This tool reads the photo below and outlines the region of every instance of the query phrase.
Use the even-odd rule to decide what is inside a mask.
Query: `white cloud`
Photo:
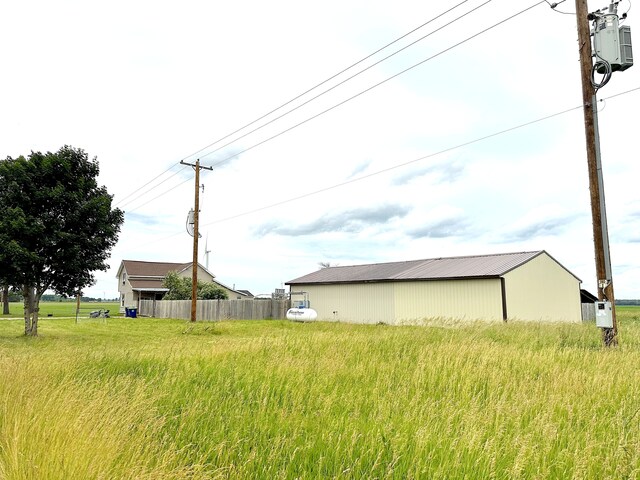
[[[11,2],[0,7],[0,40],[6,47],[0,54],[5,70],[0,91],[0,156],[27,154],[32,150],[56,150],[65,143],[80,147],[100,160],[101,180],[128,213],[108,273],[99,273],[90,294],[116,296],[115,270],[122,259],[190,261],[191,239],[184,230],[185,215],[193,205],[193,171],[188,168],[170,178],[182,158],[210,165],[235,156],[212,171],[202,171],[201,221],[211,249],[211,268],[222,282],[262,294],[316,268],[319,261],[347,264],[442,256],[545,249],[594,289],[593,247],[582,113],[581,109],[450,151],[454,147],[581,104],[575,16],[557,14],[544,4],[313,119],[305,120],[480,31],[530,4],[523,1],[495,1],[275,122],[227,146],[237,135],[215,142],[450,7],[424,2],[330,1],[315,9],[290,0],[265,3],[247,0],[222,4],[193,0],[177,3],[164,1],[112,2],[107,7],[75,0],[54,3],[37,0],[33,2]],[[637,191],[639,138],[637,132],[640,91],[600,103],[600,133],[617,297],[640,297],[635,248],[639,240]],[[599,98],[640,86],[640,69],[616,73]],[[481,2],[475,0],[392,46],[387,55]],[[378,222],[355,225],[359,216],[393,207],[406,208],[406,215],[380,217]],[[148,193],[143,185],[169,168],[153,185],[168,180]],[[263,226],[276,225],[269,236],[258,234]],[[279,115],[301,104],[302,98],[289,104]],[[316,94],[347,77],[328,81]],[[307,228],[308,236],[283,235]],[[372,64],[380,54],[350,73]],[[359,181],[353,180],[377,172],[384,172]],[[242,132],[261,126],[261,120]]]

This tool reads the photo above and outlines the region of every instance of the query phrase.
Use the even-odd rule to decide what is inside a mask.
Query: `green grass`
[[[75,317],[76,313],[76,302],[40,302],[40,317],[46,317],[50,315],[54,317]],[[111,316],[119,314],[119,302],[81,302],[80,307],[80,316],[88,317],[90,311],[102,309],[109,309]],[[9,307],[9,315],[0,315],[0,319],[7,317],[23,317],[23,302],[10,302]]]
[[[579,478],[640,478],[640,357],[640,307],[619,307],[620,347],[605,350],[595,325],[477,324],[455,328],[374,326],[276,321],[246,321],[190,324],[183,321],[115,318],[105,323],[42,318],[39,338],[21,337],[21,320],[0,320],[0,479],[80,478],[85,479],[244,478],[443,478]]]

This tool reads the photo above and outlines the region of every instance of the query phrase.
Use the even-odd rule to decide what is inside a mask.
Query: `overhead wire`
[[[280,110],[318,88],[336,78],[396,43],[454,10],[471,0],[464,0],[434,17],[378,49],[347,67],[343,69],[312,87],[299,94],[282,104],[232,132],[227,134],[206,146],[182,159],[183,161],[195,156],[213,146],[240,132]]]
[[[184,166],[175,172],[170,176],[166,178],[161,182],[157,184],[145,191],[141,192],[135,197],[123,203],[119,203],[120,207],[118,208],[124,208],[125,206],[130,204],[149,193],[182,172],[186,167]],[[167,173],[170,169],[164,172],[146,184],[147,185],[158,178],[165,173]],[[136,192],[134,192],[127,197],[129,197]]]
[[[401,75],[427,62],[432,60],[453,49],[519,16],[541,4],[546,3],[546,0],[542,0],[488,27],[445,49],[383,80],[360,92],[288,128],[261,141],[211,165],[216,167],[243,153],[250,151],[291,131],[351,101]]]
[[[239,152],[235,152],[233,155],[226,157],[212,165],[214,167],[218,166],[241,154],[253,149],[283,135],[288,132],[317,118],[372,90],[409,71],[467,42],[519,16],[543,3],[547,3],[547,0],[541,0],[524,9],[517,12],[492,25],[421,61],[383,80],[360,92],[296,124]],[[177,185],[129,211],[130,213],[166,194],[183,184],[188,180]],[[471,12],[487,4],[490,0],[484,3],[462,16],[468,15]],[[450,25],[453,21],[446,25]]]
[[[394,165],[381,170],[347,180],[343,182],[326,187],[295,197],[239,214],[221,219],[202,225],[203,226],[208,226],[213,224],[220,223],[275,207],[311,196],[338,188],[389,172],[426,159],[434,157],[504,134],[537,123],[580,109],[582,105],[575,107],[512,127],[447,148],[434,153],[419,157],[403,163]]]
[[[178,184],[174,185],[174,186],[149,200],[129,210],[125,211],[125,215],[133,212],[144,206],[161,197],[167,194],[186,183],[191,181],[191,178],[188,178]]]
[[[354,178],[310,192],[277,202],[233,215],[202,224],[201,227],[204,227],[229,221],[266,210],[342,187],[351,184],[419,162],[419,161],[434,157],[477,143],[520,129],[584,108],[582,104],[526,122],[452,146],[430,154],[426,155],[374,172]],[[611,99],[631,93],[635,91],[640,91],[640,86],[605,97],[599,101],[611,100]],[[167,240],[181,234],[181,230],[167,236],[146,242],[145,245],[151,244]]]
[[[636,91],[640,90],[640,86],[612,95],[611,95],[600,100],[600,101],[607,100],[630,93]]]
[[[117,206],[121,204],[128,198],[137,193],[142,189],[156,180],[169,171],[177,166],[176,164],[172,164],[171,166],[159,174],[137,189],[133,191],[118,201],[114,206]]]
[[[178,165],[183,161],[193,157],[207,149],[236,134],[255,124],[287,106],[360,64],[415,32],[432,23],[447,14],[471,0],[464,0],[411,30],[343,69],[312,87],[297,95],[291,99],[232,132],[224,136],[195,152],[181,159]],[[159,184],[140,194],[139,191],[156,180],[176,166],[175,164],[152,179],[117,202],[115,206],[122,205],[125,200],[137,193],[137,197],[124,204],[129,204],[159,187]],[[288,114],[315,99],[317,96],[283,115],[256,129],[248,133],[252,133],[261,128]],[[376,65],[432,34],[428,34],[373,65]],[[238,140],[239,138],[213,151],[208,152],[206,157]],[[234,157],[234,155],[225,158],[225,162]],[[240,138],[247,137],[247,133]],[[339,86],[335,85],[331,90]],[[344,84],[343,80],[339,85]],[[488,0],[485,4],[489,2],[493,0]]]
[[[558,2],[554,2],[552,3],[547,0],[545,0],[549,5],[551,9],[557,13],[571,15],[575,15],[575,12],[567,12],[556,10],[556,7],[562,3],[563,3],[567,0],[562,0]]]
[[[278,202],[238,214],[213,221],[202,225],[202,227],[224,222],[255,213],[288,203],[329,191],[395,170],[418,162],[426,159],[431,158],[477,143],[554,118],[583,108],[583,104],[573,107],[508,128],[449,147],[433,153],[426,155],[374,172],[347,180],[343,182],[326,187]],[[640,86],[632,89],[609,96],[598,101],[603,102],[632,92],[640,90]]]
[[[390,54],[343,80],[291,109],[234,139],[202,155],[202,159],[252,134],[273,123],[298,110],[306,105],[332,91],[383,62],[389,59],[421,41],[440,31],[492,2],[494,0],[486,0],[486,1],[454,19],[448,23],[432,31]],[[320,84],[305,93],[308,93],[322,85]],[[271,112],[271,114],[287,105],[286,104]],[[357,63],[348,68],[354,68]],[[443,14],[433,19],[440,18]],[[451,9],[444,13],[447,13],[453,9]],[[371,56],[365,57],[370,59]],[[347,71],[344,69],[342,73]]]

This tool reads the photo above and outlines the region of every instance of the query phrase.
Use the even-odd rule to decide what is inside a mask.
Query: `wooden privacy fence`
[[[266,319],[285,319],[287,310],[290,303],[288,299],[255,299],[251,300],[198,300],[196,314],[198,320],[218,320],[241,319],[253,320]],[[140,300],[139,315],[149,317],[162,318],[191,319],[191,300]]]
[[[595,303],[583,303],[581,304],[582,314],[582,320],[585,321],[595,321],[596,313],[595,307]]]

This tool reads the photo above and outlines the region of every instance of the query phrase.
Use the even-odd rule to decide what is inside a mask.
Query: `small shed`
[[[545,251],[525,252],[430,259],[325,268],[286,282],[292,292],[304,293],[312,308],[317,311],[319,320],[340,321],[361,323],[416,324],[428,319],[441,319],[507,321],[513,320],[581,322],[580,280]]]
[[[580,291],[581,302],[582,320],[585,321],[595,321],[596,317],[595,303],[600,299],[586,290],[582,289]]]

